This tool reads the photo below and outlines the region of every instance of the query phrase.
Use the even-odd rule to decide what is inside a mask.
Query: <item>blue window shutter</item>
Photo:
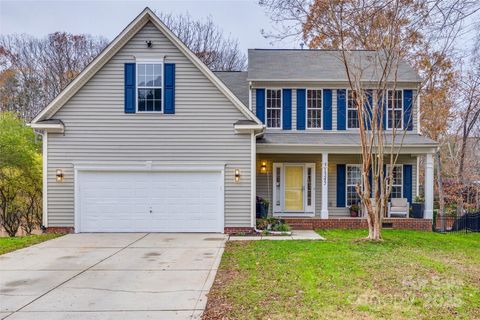
[[[265,89],[256,89],[256,114],[259,120],[263,122],[265,125]]]
[[[346,90],[344,89],[338,89],[337,92],[337,130],[346,130]]]
[[[404,106],[404,120],[403,118],[404,125],[404,129],[411,131],[413,130],[413,119],[412,114],[413,94],[413,90],[404,90],[403,92]]]
[[[371,121],[373,113],[372,114],[373,100],[373,92],[371,89],[367,89],[366,91],[365,89],[366,99],[364,108],[365,110],[365,125],[368,130],[371,130]]]
[[[283,104],[282,108],[283,118],[283,130],[291,130],[292,122],[291,117],[292,119],[292,90],[290,89],[283,89],[282,92],[283,98],[282,96]]]
[[[125,63],[124,68],[124,113],[136,113],[136,103],[135,99],[136,95],[135,92],[136,88],[135,81],[135,69],[136,67],[135,63]]]
[[[164,114],[175,114],[175,64],[169,63],[165,63],[164,66]]]
[[[305,130],[306,122],[305,124],[306,118],[306,89],[297,89],[297,115],[296,119],[297,123],[297,130]]]
[[[337,200],[336,198],[337,206],[338,207],[345,207],[346,205],[346,165],[344,164],[337,164],[337,176],[336,191]]]
[[[412,204],[412,195],[413,191],[412,184],[412,165],[408,165],[406,164],[404,165],[403,166],[403,197],[408,199],[408,203]]]
[[[324,89],[323,92],[323,98],[324,110],[323,129],[326,130],[332,130],[332,90],[330,89]]]

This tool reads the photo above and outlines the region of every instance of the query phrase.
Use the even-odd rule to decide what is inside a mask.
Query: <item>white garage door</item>
[[[222,172],[109,172],[80,171],[77,176],[77,224],[76,229],[80,232],[223,232],[223,199],[222,180]]]

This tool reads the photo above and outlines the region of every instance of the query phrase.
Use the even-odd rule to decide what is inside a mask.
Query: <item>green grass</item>
[[[39,243],[45,241],[61,236],[61,234],[55,234],[49,233],[51,234],[46,234],[34,235],[18,237],[0,237],[0,255]]]
[[[357,230],[318,231],[327,241],[270,241],[228,242],[215,283],[209,297],[206,318],[245,319],[452,319],[480,319],[480,234],[441,234],[425,232],[384,230],[385,241],[381,243],[360,242],[355,240],[366,236],[366,231]]]

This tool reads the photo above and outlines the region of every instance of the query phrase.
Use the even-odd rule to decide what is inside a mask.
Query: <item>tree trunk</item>
[[[438,150],[435,154],[435,161],[437,169],[437,183],[438,187],[439,205],[439,210],[437,216],[437,221],[440,217],[441,221],[441,231],[444,232],[445,230],[445,214],[444,193],[443,188],[442,169],[440,153]]]

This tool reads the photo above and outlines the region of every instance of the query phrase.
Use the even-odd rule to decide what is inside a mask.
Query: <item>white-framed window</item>
[[[393,166],[392,177],[392,187],[390,195],[390,198],[403,198],[403,165],[399,164]],[[386,174],[388,179],[390,176],[390,171],[392,167],[391,165],[387,165],[387,170]]]
[[[266,117],[266,128],[277,128],[282,129],[282,89],[266,89],[265,105],[266,111],[265,115]]]
[[[137,102],[137,112],[163,112],[163,63],[156,61],[137,61],[136,66],[136,70]]]
[[[273,163],[273,211],[275,215],[314,215],[315,209],[315,163]]]
[[[355,189],[358,184],[362,189],[362,171],[361,173],[362,168],[360,164],[351,164],[346,166],[346,206],[358,205],[361,201],[360,197]]]
[[[403,129],[403,90],[388,90],[387,109],[387,129]]]
[[[323,89],[307,89],[306,110],[306,118],[307,128],[312,129],[322,129],[322,122],[323,110],[322,106],[323,96]]]
[[[357,105],[357,101],[356,97],[357,93],[355,90],[348,89],[350,90],[347,90],[347,129],[358,129],[359,127],[359,114]]]

